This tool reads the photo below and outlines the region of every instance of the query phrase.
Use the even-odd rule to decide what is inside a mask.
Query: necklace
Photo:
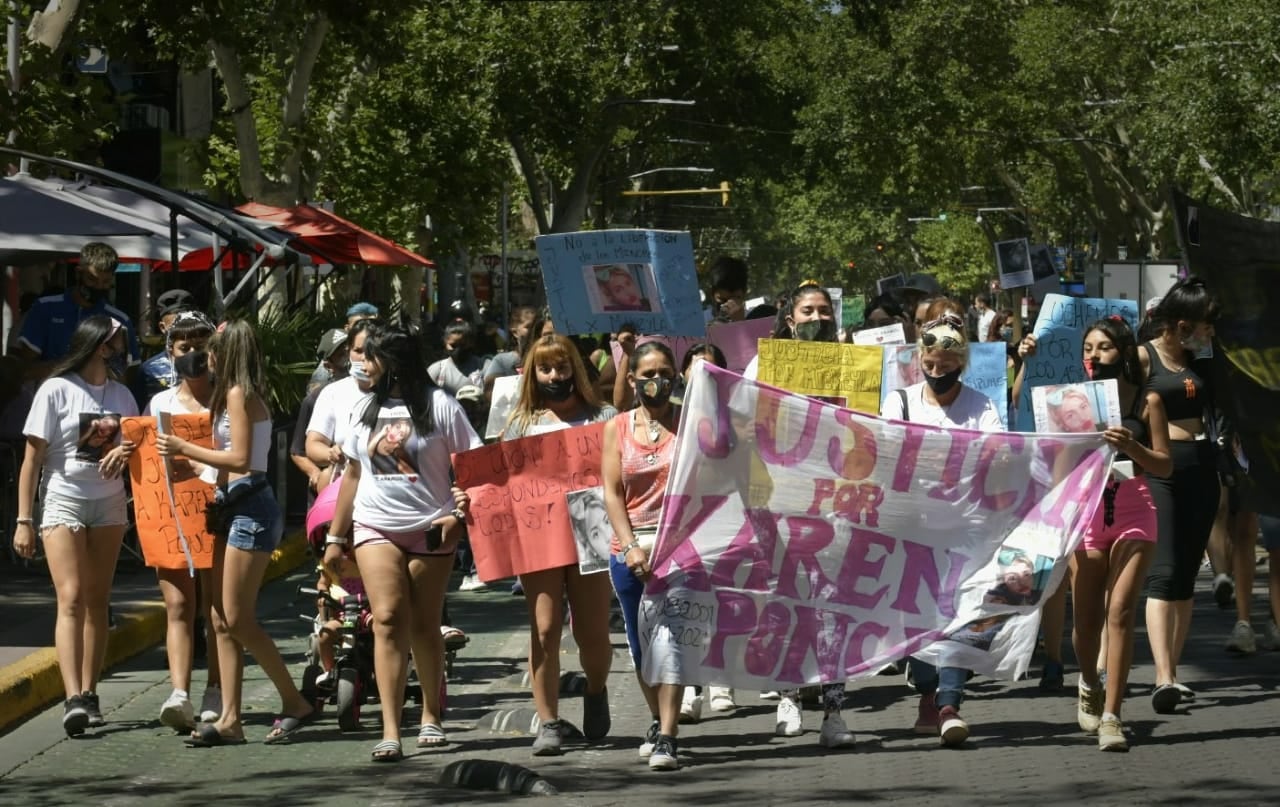
[[[647,434],[651,447],[656,445],[661,435],[660,423],[653,419],[646,411],[645,416],[645,422]],[[646,455],[645,460],[651,466],[656,464],[658,450],[655,448]]]

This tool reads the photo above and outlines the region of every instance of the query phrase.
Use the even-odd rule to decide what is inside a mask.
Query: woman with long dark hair
[[[262,355],[253,326],[245,320],[222,323],[208,343],[208,365],[215,378],[209,404],[215,448],[200,447],[172,434],[157,434],[157,449],[162,456],[182,456],[218,470],[212,529],[218,537],[212,568],[213,611],[219,667],[223,683],[222,713],[215,722],[198,724],[188,743],[202,747],[245,743],[241,717],[244,653],[247,649],[266,673],[282,698],[281,715],[263,742],[269,744],[285,742],[319,713],[299,692],[276,645],[256,619],[256,602],[268,563],[283,534],[283,516],[266,475],[272,428],[271,413],[267,403]]]
[[[567,595],[572,616],[572,628],[585,678],[583,733],[591,742],[606,736],[611,725],[606,685],[612,658],[608,621],[611,596],[609,581],[601,574],[581,575],[576,564],[519,575],[529,611],[530,635],[529,669],[540,726],[533,745],[533,755],[545,756],[562,754],[562,736],[565,729],[559,716],[560,642],[563,626],[563,603]],[[569,338],[553,334],[536,339],[526,356],[519,398],[501,438],[507,440],[607,420],[616,414],[614,407],[602,404],[594,385],[590,381],[579,350]]]
[[[108,612],[111,584],[127,520],[126,498],[121,474],[134,447],[128,442],[117,444],[120,417],[137,415],[136,403],[126,387],[118,382],[128,356],[127,335],[123,323],[107,316],[92,316],[81,321],[72,334],[68,353],[37,391],[23,429],[27,441],[19,477],[18,514],[12,546],[19,556],[31,558],[36,550],[35,501],[38,483],[44,490],[40,531],[57,601],[55,646],[65,693],[63,728],[70,737],[104,723],[96,687],[104,660],[108,634]],[[110,434],[100,434],[102,423],[116,424]]]
[[[1202,280],[1190,276],[1171,287],[1149,318],[1153,337],[1138,348],[1149,391],[1158,394],[1167,416],[1173,469],[1168,477],[1151,476],[1148,481],[1155,504],[1158,522],[1155,555],[1147,575],[1146,627],[1156,670],[1156,681],[1151,697],[1154,711],[1171,714],[1182,701],[1194,699],[1194,692],[1177,680],[1177,667],[1189,631],[1195,583],[1219,503],[1219,485],[1214,444],[1207,439],[1206,425],[1213,397],[1211,368],[1201,354],[1211,350],[1219,305]]]
[[[442,678],[444,649],[440,626],[445,594],[465,513],[455,507],[450,455],[482,445],[459,404],[428,378],[420,336],[398,326],[374,325],[367,334],[363,367],[373,390],[358,407],[343,449],[349,459],[325,545],[324,563],[336,574],[340,573],[344,547],[352,544],[373,615],[375,673],[382,714],[382,740],[371,750],[373,762],[399,762],[403,757],[400,729],[410,648],[422,690],[424,704],[416,742],[418,748],[437,748],[448,743],[442,724],[439,682]],[[383,463],[384,445],[394,435],[395,463]]]

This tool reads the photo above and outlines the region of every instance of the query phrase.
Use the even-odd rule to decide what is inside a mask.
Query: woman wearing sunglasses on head
[[[962,319],[953,313],[944,313],[938,318],[925,323],[919,334],[918,362],[925,381],[889,394],[884,401],[881,415],[886,418],[945,428],[996,432],[1005,430],[999,414],[993,402],[981,392],[962,383],[959,379],[968,362],[968,344]],[[961,745],[969,736],[969,726],[959,715],[968,669],[944,666],[940,668],[912,657],[909,661],[913,678],[921,696],[914,731],[919,734],[938,734],[945,746]]]

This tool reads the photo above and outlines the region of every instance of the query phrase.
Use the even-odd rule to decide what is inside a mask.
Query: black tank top
[[[1137,390],[1129,411],[1122,418],[1122,426],[1130,431],[1135,441],[1147,448],[1151,448],[1149,431],[1147,423],[1140,417],[1145,401],[1145,390]],[[1118,452],[1116,456],[1116,461],[1128,460],[1132,459],[1122,452]]]
[[[1175,373],[1171,371],[1163,364],[1153,343],[1149,341],[1144,343],[1150,359],[1150,367],[1146,389],[1156,392],[1161,398],[1169,422],[1187,419],[1202,419],[1205,411],[1207,388],[1206,381],[1194,368],[1189,354],[1185,369]]]

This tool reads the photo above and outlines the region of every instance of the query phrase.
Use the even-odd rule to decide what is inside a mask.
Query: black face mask
[[[795,338],[802,341],[831,342],[836,341],[837,329],[833,319],[819,319],[795,324],[792,329]]]
[[[174,369],[182,378],[200,378],[208,373],[208,351],[199,350],[190,352],[176,358],[173,362]]]
[[[1086,373],[1091,380],[1098,380],[1119,379],[1122,375],[1122,366],[1119,362],[1112,364],[1104,364],[1095,359],[1090,359],[1085,362],[1084,366]]]
[[[456,347],[451,352],[451,356],[455,364],[460,364],[466,361],[473,354],[469,348],[461,347]]]
[[[635,379],[635,390],[637,398],[646,406],[659,407],[667,403],[671,397],[673,388],[673,383],[671,379],[664,377],[655,377],[657,378]]]
[[[926,382],[934,394],[937,396],[945,395],[953,389],[959,381],[961,374],[961,370],[957,369],[949,373],[937,377],[926,374],[924,377]]]
[[[538,382],[537,386],[540,394],[543,399],[554,402],[560,402],[569,398],[574,392],[574,384],[573,379],[568,379],[548,383]]]

